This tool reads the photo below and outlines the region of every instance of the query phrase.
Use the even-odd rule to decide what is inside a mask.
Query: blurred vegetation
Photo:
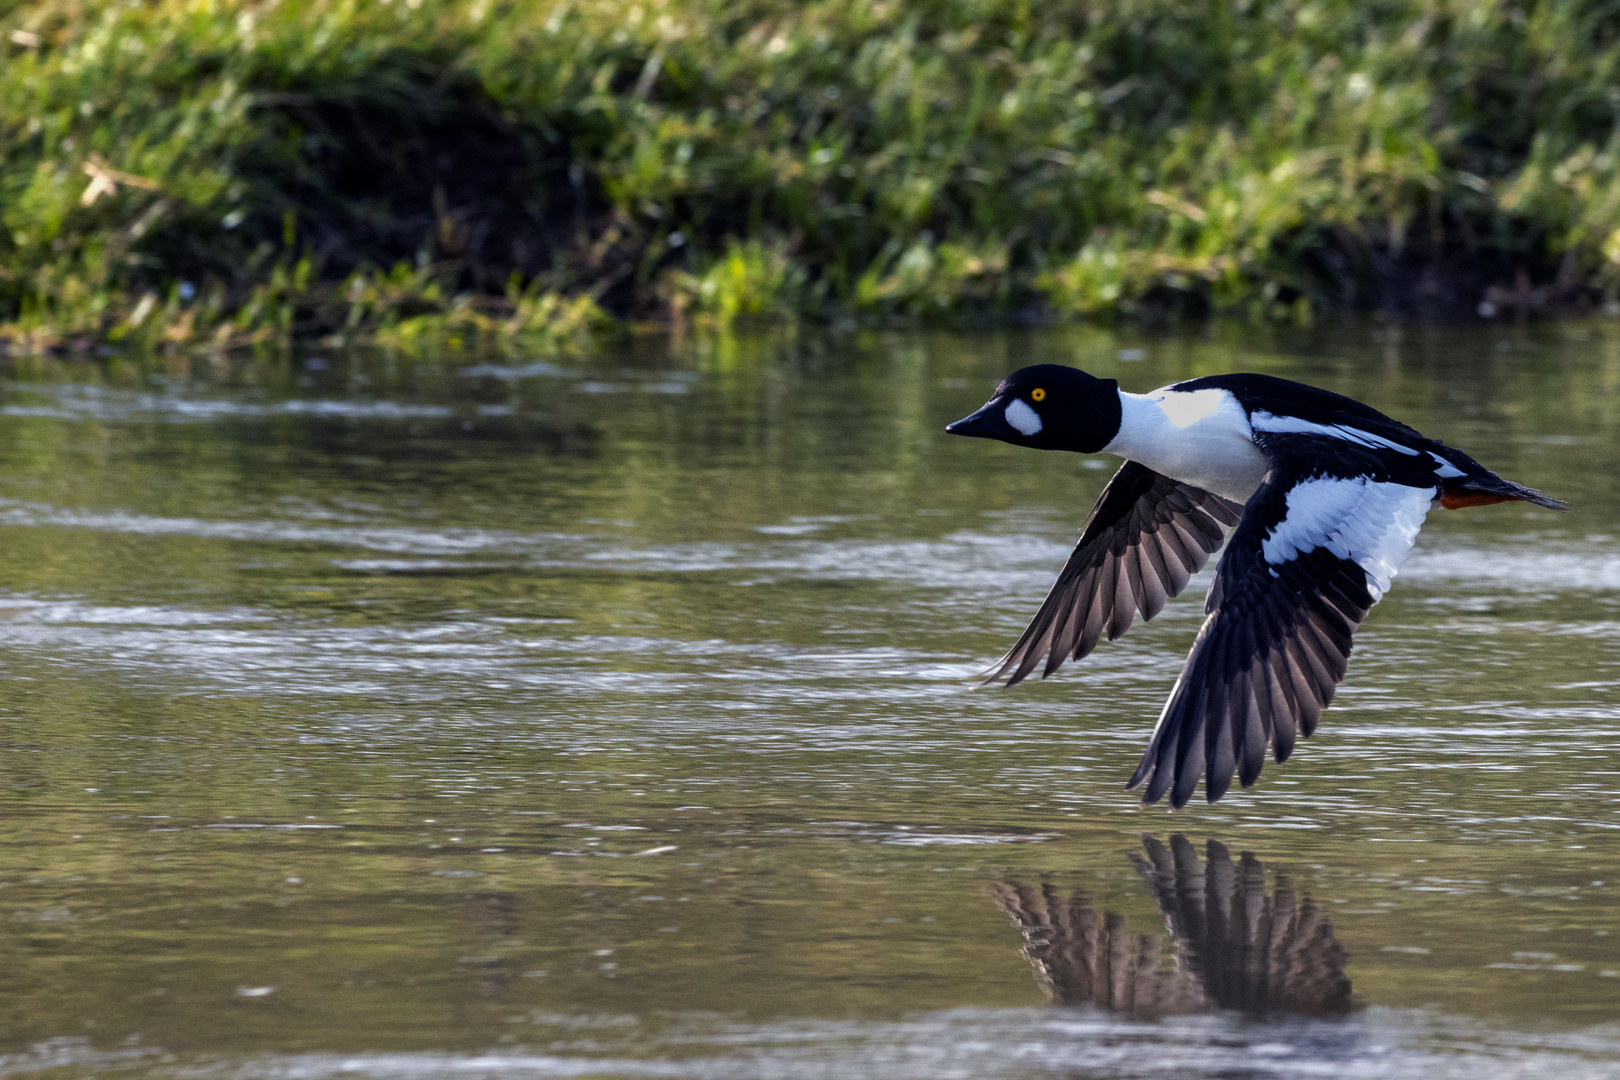
[[[1117,315],[1161,320],[1231,310],[1269,319],[1367,307],[1422,315],[1548,309],[1602,302],[1620,283],[1620,3],[1420,0],[1049,0],[150,0],[0,0],[0,324],[13,352],[104,342],[232,344],[292,335],[570,348],[613,319],[732,319],[749,316],[992,319]]]

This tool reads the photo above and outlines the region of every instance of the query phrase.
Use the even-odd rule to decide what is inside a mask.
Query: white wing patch
[[[1297,417],[1275,415],[1265,411],[1256,411],[1250,415],[1251,426],[1256,430],[1274,433],[1318,435],[1335,438],[1371,448],[1389,449],[1414,457],[1420,451],[1387,438],[1342,424],[1326,425],[1310,422]]]
[[[1161,389],[1150,394],[1149,399],[1157,404],[1165,416],[1176,428],[1184,430],[1215,415],[1232,397],[1228,391],[1217,389],[1207,389],[1195,391],[1179,391],[1171,389]]]
[[[1375,602],[1381,600],[1419,532],[1438,488],[1419,488],[1361,478],[1348,479],[1323,477],[1303,481],[1287,492],[1285,518],[1273,527],[1261,545],[1263,557],[1274,567],[1320,547],[1361,566],[1366,573],[1368,590]]]
[[[1032,436],[1040,432],[1043,427],[1042,419],[1034,409],[1022,400],[1016,398],[1005,408],[1005,418],[1010,425],[1026,436]]]

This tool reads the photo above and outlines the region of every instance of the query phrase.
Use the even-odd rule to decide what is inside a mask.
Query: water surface
[[[242,359],[12,360],[0,398],[0,771],[0,1074],[244,1077],[595,1076],[712,1077],[1613,1076],[1620,1072],[1620,453],[1620,330],[1597,324],[1485,332],[1351,328],[1285,335],[1236,328],[1157,338],[1078,330],[990,335],[784,333],[696,342],[624,341],[591,358],[505,361],[314,353]],[[1053,678],[1007,691],[972,688],[1033,612],[1109,473],[1104,462],[943,436],[1011,368],[1042,360],[1078,364],[1138,391],[1197,374],[1259,370],[1346,391],[1577,507],[1567,517],[1518,504],[1433,515],[1391,594],[1362,627],[1348,678],[1315,739],[1216,806],[1144,811],[1122,790],[1198,625],[1207,574],[1157,619]]]

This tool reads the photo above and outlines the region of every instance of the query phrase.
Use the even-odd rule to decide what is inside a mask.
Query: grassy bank
[[[81,346],[101,340],[234,343],[297,334],[408,341],[431,336],[564,348],[611,319],[730,319],[751,314],[982,319],[1111,315],[1160,318],[1233,310],[1271,318],[1368,307],[1435,315],[1593,303],[1620,283],[1620,4],[1580,2],[1050,0],[803,0],[156,0],[0,2],[0,331],[14,350]]]

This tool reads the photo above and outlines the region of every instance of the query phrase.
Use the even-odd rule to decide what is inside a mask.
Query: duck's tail
[[[1444,509],[1460,509],[1493,504],[1508,501],[1523,501],[1561,512],[1567,512],[1570,508],[1567,503],[1536,490],[1504,479],[1488,472],[1483,476],[1467,476],[1444,481],[1437,500]]]

